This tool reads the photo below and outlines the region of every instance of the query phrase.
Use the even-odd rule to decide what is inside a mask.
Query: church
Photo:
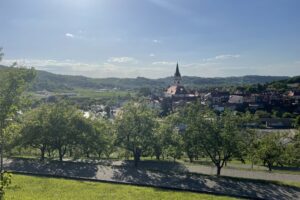
[[[173,77],[173,84],[166,89],[164,93],[164,97],[166,98],[170,98],[172,100],[173,104],[180,104],[196,100],[196,96],[197,97],[193,92],[190,92],[187,90],[185,88],[182,84],[182,78],[179,70],[179,66],[177,62],[175,73]]]

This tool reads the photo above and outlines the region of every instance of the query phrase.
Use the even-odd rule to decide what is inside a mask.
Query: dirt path
[[[213,176],[202,175],[186,173],[186,170],[191,170],[179,165],[167,163],[142,162],[138,169],[134,168],[131,162],[117,162],[89,163],[67,162],[60,163],[58,162],[46,162],[42,163],[36,160],[24,159],[10,159],[5,161],[5,166],[6,170],[25,172],[40,174],[64,176],[78,178],[84,178],[101,180],[128,183],[175,188],[194,190],[196,191],[239,196],[245,196],[253,198],[272,199],[300,199],[300,189],[292,187],[282,186],[270,183],[244,180],[238,180],[226,178],[220,178]]]

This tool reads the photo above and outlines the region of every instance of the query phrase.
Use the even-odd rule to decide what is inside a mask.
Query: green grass
[[[286,181],[280,181],[279,183],[284,185],[297,187],[300,188],[300,182],[296,182]]]
[[[7,189],[6,196],[6,200],[49,200],[53,199],[58,200],[87,200],[100,199],[115,200],[142,199],[140,200],[167,199],[177,200],[186,199],[190,200],[197,199],[211,199],[222,200],[235,199],[230,197],[218,196],[188,192],[183,192],[160,189],[148,187],[144,187],[124,185],[116,184],[100,183],[85,181],[80,181],[56,178],[51,178],[19,175],[13,174],[12,185]]]
[[[98,98],[110,98],[125,97],[129,95],[130,93],[127,91],[114,90],[102,91],[98,91],[90,89],[81,89],[77,88],[75,91],[79,96],[80,97]]]

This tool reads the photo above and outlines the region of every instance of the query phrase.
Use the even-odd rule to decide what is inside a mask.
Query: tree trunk
[[[48,149],[48,158],[51,158],[51,151],[52,150]]]
[[[40,149],[41,157],[40,156],[41,161],[44,161],[45,157],[45,152],[46,148],[45,147],[41,147]]]
[[[156,154],[156,159],[159,160],[160,160],[160,155],[158,154]]]
[[[221,166],[217,166],[217,176],[220,176],[221,174],[221,169],[222,167]]]
[[[66,147],[65,146],[62,150],[62,148],[58,148],[59,154],[59,159],[62,163],[63,160],[63,156],[64,157],[66,151]]]
[[[63,160],[63,156],[60,152],[59,154],[59,159],[62,163]]]
[[[269,171],[270,173],[272,171],[272,167],[271,163],[267,163]]]
[[[193,156],[192,155],[188,155],[190,163],[193,163],[194,159],[193,161]]]
[[[139,160],[140,162],[141,150],[140,149],[136,149],[136,151],[132,153],[134,153],[134,166],[137,167],[138,165]]]
[[[73,152],[71,148],[70,148],[69,152],[69,156],[72,157],[73,157]]]

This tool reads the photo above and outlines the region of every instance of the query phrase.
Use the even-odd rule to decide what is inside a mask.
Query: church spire
[[[177,61],[176,70],[176,71],[174,75],[176,77],[181,77],[181,75],[179,71],[179,68],[178,63]]]
[[[179,85],[181,81],[181,75],[179,71],[179,66],[177,61],[176,70],[174,76],[174,83],[177,85]]]

